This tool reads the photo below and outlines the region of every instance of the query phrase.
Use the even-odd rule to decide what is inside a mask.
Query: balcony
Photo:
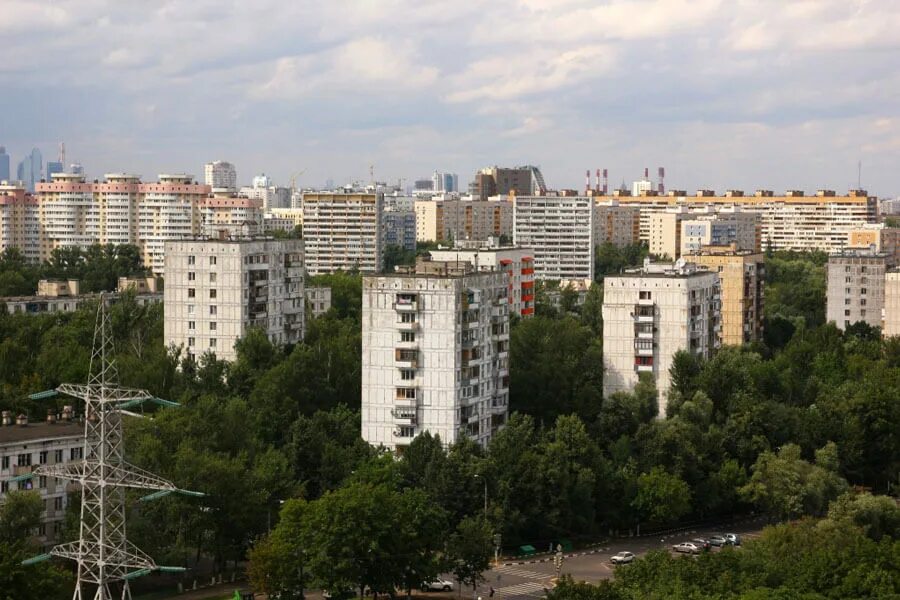
[[[639,372],[645,372],[652,373],[653,371],[653,365],[647,365],[641,364],[639,365],[635,365],[635,371]]]
[[[396,330],[403,332],[416,332],[419,328],[419,323],[416,321],[410,322],[406,322],[398,321],[396,324]]]
[[[418,352],[414,350],[397,348],[395,350],[395,363],[398,368],[410,368],[415,369],[418,365]]]
[[[405,295],[401,294],[398,294],[395,301],[394,306],[395,311],[400,312],[417,312],[419,307],[418,296],[410,294]]]
[[[649,346],[642,344],[635,343],[634,351],[636,356],[640,356],[644,357],[648,356],[652,357],[654,354],[654,349],[652,345]]]
[[[403,404],[398,404],[392,409],[391,413],[395,420],[395,424],[402,425],[415,425],[417,421],[417,410],[415,405],[410,406]]]

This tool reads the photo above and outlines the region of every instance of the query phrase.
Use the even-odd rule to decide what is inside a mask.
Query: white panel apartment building
[[[500,272],[476,272],[469,263],[422,262],[405,273],[363,278],[362,370],[362,436],[369,443],[402,452],[415,436],[427,431],[439,436],[444,444],[452,444],[464,435],[486,446],[496,430],[506,423],[508,407],[509,349],[509,310],[506,296],[507,278]]]
[[[579,196],[514,196],[513,239],[515,245],[534,249],[535,278],[542,280],[594,279],[595,217],[594,202],[592,198]]]
[[[302,340],[304,333],[305,301],[302,240],[244,239],[195,239],[166,243],[166,283],[164,293],[165,311],[164,336],[167,345],[181,346],[188,355],[198,358],[208,351],[224,360],[235,360],[234,344],[252,327],[262,328],[274,344],[293,344]]]
[[[512,203],[503,198],[488,200],[475,200],[452,198],[435,198],[428,200],[419,200],[415,202],[417,241],[438,241],[461,240],[486,241],[489,237],[512,236],[513,210]]]
[[[896,269],[892,269],[885,274],[884,303],[883,336],[886,337],[900,336],[900,270]]]
[[[631,391],[638,382],[640,373],[650,374],[655,380],[659,396],[659,416],[665,417],[670,383],[670,370],[675,353],[680,350],[687,350],[707,359],[719,345],[720,311],[720,288],[717,273],[699,269],[693,264],[679,261],[675,263],[645,263],[645,267],[616,276],[608,276],[604,279],[603,320],[603,337],[604,397],[619,391]]]
[[[882,314],[885,303],[885,276],[889,255],[875,251],[858,249],[849,249],[830,255],[827,266],[827,308],[826,313],[827,321],[834,322],[841,331],[853,323],[862,321],[873,327],[882,327]]]
[[[500,271],[507,275],[508,282],[507,294],[511,312],[524,318],[534,315],[534,262],[532,249],[512,246],[502,248],[493,238],[486,245],[460,243],[454,248],[433,250],[428,253],[434,261],[445,262],[465,261],[471,264],[478,271]]]
[[[383,193],[352,193],[310,192],[304,194],[302,210],[303,234],[305,242],[305,261],[307,272],[312,275],[357,269],[362,272],[377,273],[383,268]]]
[[[205,184],[213,189],[219,189],[233,191],[237,189],[237,185],[236,168],[232,163],[218,160],[205,164],[204,168]]]
[[[60,541],[65,524],[65,517],[68,500],[66,481],[50,477],[27,477],[36,467],[81,460],[84,442],[84,426],[74,422],[70,406],[66,408],[60,419],[53,413],[46,422],[29,423],[23,414],[14,419],[9,411],[3,411],[0,433],[0,502],[9,491],[24,490],[33,490],[39,493],[43,503],[41,523],[36,533],[38,541],[45,550]]]

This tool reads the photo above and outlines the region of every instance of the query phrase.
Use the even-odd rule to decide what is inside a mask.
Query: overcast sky
[[[243,183],[262,170],[284,185],[293,173],[304,170],[301,186],[368,178],[370,164],[379,180],[427,176],[435,169],[459,172],[463,184],[480,165],[540,164],[550,187],[582,187],[585,169],[608,168],[612,182],[637,179],[645,167],[666,166],[668,187],[807,189],[855,187],[860,159],[863,185],[880,196],[900,193],[900,0],[630,0],[609,2],[569,0],[371,0],[367,1],[253,0],[0,0],[0,140],[16,162],[34,145],[52,158],[59,140],[66,140],[69,162],[78,159],[93,178],[109,171],[137,172],[149,179],[159,172],[185,171],[202,177],[202,163],[218,158],[234,162]]]

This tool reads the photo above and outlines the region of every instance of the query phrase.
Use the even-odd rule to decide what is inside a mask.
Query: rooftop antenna
[[[862,163],[860,159],[858,162],[858,175],[857,186],[857,190],[861,190],[862,188],[861,181],[861,177]]]

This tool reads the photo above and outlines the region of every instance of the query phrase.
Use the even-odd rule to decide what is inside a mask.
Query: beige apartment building
[[[595,230],[595,244],[600,245],[608,243],[620,248],[640,243],[640,211],[637,207],[625,206],[611,200],[603,202],[595,202],[594,226]]]
[[[478,271],[468,262],[420,261],[416,266],[388,275],[363,277],[362,358],[362,437],[371,444],[402,452],[415,437],[426,431],[438,436],[446,446],[463,437],[469,437],[485,447],[506,422],[508,407],[509,368],[509,306],[507,296],[508,277],[503,273],[495,271]]]
[[[900,269],[894,268],[885,273],[883,325],[883,337],[889,337],[900,336]]]
[[[648,247],[650,254],[660,257],[664,257],[670,260],[675,260],[680,255],[681,241],[681,222],[690,217],[690,211],[685,207],[673,207],[649,215],[649,232]]]
[[[888,266],[892,267],[900,265],[900,228],[888,227],[883,223],[867,224],[859,228],[851,230],[849,234],[848,247],[864,249],[873,248],[879,253],[883,253],[887,255]]]
[[[721,343],[725,345],[738,345],[761,340],[763,335],[765,264],[763,253],[738,249],[735,244],[727,246],[703,246],[699,252],[684,256],[688,260],[718,274],[720,282],[721,300]]]
[[[415,213],[416,241],[446,242],[452,240],[486,241],[489,237],[512,236],[513,205],[505,198],[494,200],[465,200],[457,198],[422,200],[416,200],[414,207]]]
[[[603,378],[604,398],[618,391],[631,392],[638,382],[641,372],[650,375],[656,383],[659,401],[659,416],[665,418],[670,385],[670,371],[675,353],[683,349],[707,360],[720,344],[720,287],[718,274],[681,259],[673,263],[651,263],[648,259],[642,268],[629,271],[617,276],[608,276],[604,279],[603,318]]]
[[[843,330],[851,324],[862,321],[873,327],[881,327],[885,298],[885,276],[888,258],[886,254],[869,249],[846,249],[829,256],[827,267],[826,315],[827,321],[835,323],[839,329]]]
[[[224,231],[228,236],[254,235],[263,233],[264,216],[261,200],[221,194],[217,194],[201,200],[201,217],[203,229],[203,234],[215,237]]]
[[[803,191],[792,190],[778,196],[768,190],[757,190],[753,196],[745,196],[742,190],[731,190],[720,196],[709,190],[698,190],[695,195],[688,195],[683,190],[673,190],[663,197],[650,189],[634,197],[630,192],[617,191],[611,196],[593,196],[598,203],[614,199],[624,206],[638,206],[641,210],[640,236],[642,241],[650,242],[650,215],[683,205],[692,211],[704,211],[727,207],[735,207],[741,211],[759,214],[760,237],[763,249],[836,251],[846,246],[850,231],[878,221],[877,198],[868,195],[865,190],[850,190],[846,195],[838,196],[831,190],[820,190],[813,196],[806,196]]]
[[[303,234],[305,242],[305,263],[308,274],[313,275],[342,271],[358,270],[367,273],[380,272],[383,264],[383,193],[339,192],[308,192],[303,195],[302,212]]]
[[[26,193],[26,188],[0,181],[0,252],[10,248],[18,248],[27,262],[36,262],[40,260],[38,203],[34,197]]]
[[[303,339],[305,322],[305,274],[303,264],[303,240],[228,238],[218,239],[197,238],[166,243],[165,256],[166,279],[164,293],[165,310],[164,337],[167,346],[181,347],[188,356],[198,358],[209,351],[219,359],[231,361],[236,358],[234,344],[252,327],[261,328],[273,343],[280,345],[296,343]]]

